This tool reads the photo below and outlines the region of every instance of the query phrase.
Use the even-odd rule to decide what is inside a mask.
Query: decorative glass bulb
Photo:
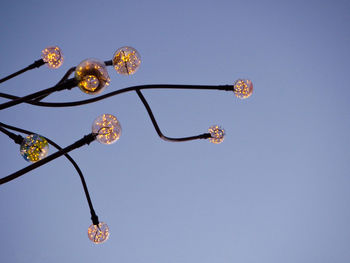
[[[84,91],[87,90],[91,92],[93,92],[98,88],[99,84],[99,80],[93,75],[86,75],[79,84],[83,87]]]
[[[101,222],[97,225],[92,224],[88,229],[88,236],[90,240],[96,244],[100,244],[106,241],[109,237],[109,228],[107,224],[103,222]]]
[[[42,58],[45,63],[46,61],[47,66],[54,69],[58,68],[62,65],[64,60],[63,55],[61,50],[58,46],[54,46],[52,47],[48,47],[43,50],[42,51]]]
[[[112,60],[113,62],[114,67],[117,72],[118,73],[124,75],[131,75],[135,73],[138,69],[141,63],[141,57],[137,50],[131,47],[125,46],[120,48],[115,52],[115,53]]]
[[[32,134],[25,137],[20,147],[20,152],[23,157],[26,161],[34,163],[44,158],[48,155],[48,151],[49,147],[47,140],[43,137],[37,134]]]
[[[105,144],[110,144],[114,143],[120,138],[122,130],[120,123],[115,116],[114,116],[110,114],[103,114],[95,119],[92,126],[92,133],[94,133],[98,134],[96,138],[100,143]]]
[[[251,96],[253,92],[253,85],[251,80],[245,79],[239,79],[235,81],[234,86],[234,92],[236,96],[237,97],[241,99],[245,99]]]
[[[98,94],[104,90],[106,86],[108,86],[110,82],[110,78],[105,65],[104,62],[100,61],[96,59],[86,59],[79,64],[76,68],[75,73],[75,77],[78,81],[78,87],[84,92],[88,94]]]
[[[219,126],[218,125],[214,125],[214,126],[209,127],[208,132],[210,133],[211,137],[209,140],[211,143],[218,144],[222,142],[223,142],[225,133],[224,129],[223,129]]]

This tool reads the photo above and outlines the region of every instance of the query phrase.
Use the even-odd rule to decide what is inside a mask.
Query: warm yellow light
[[[110,78],[107,71],[106,67],[104,63],[96,59],[86,59],[79,64],[76,68],[75,77],[78,81],[78,86],[84,93],[91,94],[98,94],[104,90],[108,86],[110,82]]]
[[[118,73],[124,75],[131,75],[135,73],[138,69],[141,63],[141,57],[137,50],[131,47],[126,46],[118,49],[115,53],[112,60],[113,62],[114,67],[117,72]]]
[[[209,140],[211,143],[218,144],[222,142],[223,142],[225,133],[224,129],[223,129],[219,126],[218,125],[214,125],[214,126],[209,127],[208,131],[211,135],[211,139],[210,137]]]
[[[42,51],[42,58],[45,63],[46,61],[46,63],[49,68],[54,68],[52,69],[58,68],[63,64],[63,60],[64,60],[62,52],[60,48],[56,46],[52,46],[54,47],[48,47],[43,50]]]
[[[103,222],[101,222],[97,225],[92,224],[88,229],[88,236],[90,240],[96,244],[100,244],[106,241],[109,237],[109,229],[108,225]]]
[[[80,82],[80,84],[84,90],[87,90],[93,92],[98,88],[99,84],[99,80],[93,75],[88,75],[82,78],[84,79]]]
[[[235,81],[234,86],[234,92],[237,97],[241,99],[245,99],[251,96],[253,92],[253,85],[251,80],[245,79],[239,79]]]
[[[34,163],[44,158],[48,155],[49,146],[47,140],[43,137],[37,134],[32,134],[25,137],[20,147],[20,153],[26,161]]]
[[[110,114],[103,114],[95,119],[92,126],[92,133],[98,134],[96,137],[97,141],[98,141],[103,144],[110,144],[114,143],[119,139],[121,135],[122,129],[119,122],[116,117]]]

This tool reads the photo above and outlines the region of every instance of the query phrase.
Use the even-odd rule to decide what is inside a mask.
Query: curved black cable
[[[157,123],[150,107],[148,103],[143,95],[140,90],[136,89],[136,92],[139,97],[140,98],[148,113],[154,127],[157,133],[160,138],[166,141],[173,142],[181,142],[194,140],[201,139],[206,139],[211,137],[211,135],[210,133],[206,133],[195,136],[179,138],[174,138],[168,137],[163,135]]]
[[[0,83],[2,83],[21,74],[27,71],[35,68],[39,68],[41,66],[45,64],[46,63],[42,60],[44,59],[39,59],[30,65],[12,74],[8,75],[8,76],[1,79],[0,78]]]
[[[91,142],[95,140],[97,134],[91,133],[90,133],[74,143],[38,161],[10,175],[3,178],[0,178],[0,185],[8,182],[15,179],[20,176],[43,165],[67,153],[86,144],[90,144]]]
[[[233,85],[219,85],[215,86],[211,85],[187,85],[165,84],[151,84],[149,85],[142,85],[129,87],[114,91],[94,98],[84,100],[69,102],[43,102],[23,101],[23,102],[34,105],[38,106],[49,107],[66,107],[79,106],[95,102],[114,96],[127,92],[145,89],[180,89],[193,90],[191,89],[198,90],[214,90],[229,91],[233,91]],[[0,93],[0,97],[14,100],[20,98],[11,94]]]
[[[20,135],[17,135],[7,130],[1,126],[2,123],[0,123],[0,127],[0,131],[5,134],[12,139],[15,143],[20,145],[22,143],[24,138]]]
[[[8,102],[0,104],[0,110],[8,108],[24,102],[26,102],[35,99],[44,95],[47,95],[53,92],[59,91],[61,90],[73,88],[75,85],[76,87],[77,82],[75,78],[73,78],[65,81],[64,82],[47,89],[42,90],[25,96],[23,97],[18,97],[18,98]]]
[[[98,218],[94,210],[93,206],[88,189],[85,179],[81,170],[77,164],[71,156],[67,153],[63,154],[72,164],[76,170],[81,180],[86,198],[90,209],[91,217],[93,224],[98,225],[99,223]],[[1,131],[10,137],[11,139],[18,138],[18,136],[23,138],[22,136],[13,134],[2,127],[26,134],[34,134],[33,132],[5,124],[0,122],[0,131]],[[53,146],[58,150],[61,151],[62,149],[60,146],[53,141],[45,137],[46,140]],[[19,143],[18,139],[17,142],[16,141],[14,142]],[[0,180],[4,179],[5,178],[1,178]]]
[[[56,85],[56,86],[64,82],[65,81],[67,81],[68,77],[75,71],[76,67],[71,67],[65,74],[62,78]],[[43,95],[32,100],[34,102],[38,102],[40,101],[51,94],[50,92],[49,94]]]

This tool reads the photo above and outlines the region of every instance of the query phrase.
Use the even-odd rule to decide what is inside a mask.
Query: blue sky
[[[149,90],[144,93],[164,134],[175,137],[189,136],[206,132],[209,126],[217,123],[226,129],[226,137],[222,144],[214,145],[206,141],[171,143],[159,139],[136,93],[127,93],[90,105],[68,108],[43,108],[27,105],[19,105],[0,112],[2,122],[37,132],[53,140],[64,148],[90,132],[93,119],[104,113],[113,114],[121,121],[123,132],[119,141],[109,147],[96,142],[70,153],[84,173],[96,211],[100,219],[110,226],[111,238],[101,246],[91,243],[87,237],[87,229],[91,222],[88,208],[78,176],[70,163],[63,157],[0,187],[0,221],[3,228],[1,243],[1,258],[3,262],[144,262],[190,263],[263,262],[338,262],[350,262],[349,191],[350,152],[349,85],[350,3],[346,1],[75,1],[69,2],[25,1],[4,3],[0,11],[1,59],[0,75],[5,76],[39,59],[41,50],[49,45],[59,45],[66,59],[60,69],[52,70],[44,66],[1,84],[1,92],[22,96],[54,85],[69,68],[90,57],[108,61],[119,47],[127,45],[136,48],[142,56],[142,66],[134,76],[118,76],[109,66],[111,83],[104,93],[133,85],[152,84],[232,84],[238,77],[250,78],[254,84],[254,95],[246,100],[238,100],[232,93],[215,91]],[[19,154],[19,147],[0,133],[2,177],[28,165]],[[46,101],[68,101],[92,98],[78,89],[50,95]]]

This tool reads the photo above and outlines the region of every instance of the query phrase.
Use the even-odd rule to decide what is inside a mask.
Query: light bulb
[[[103,144],[110,144],[114,143],[120,138],[122,130],[120,123],[115,116],[114,116],[110,114],[103,114],[95,119],[92,126],[92,133],[98,134],[96,137],[97,141],[98,141]]]
[[[80,83],[84,90],[89,90],[87,91],[93,92],[98,88],[99,84],[99,80],[93,75],[86,75],[82,80]]]
[[[208,132],[210,133],[211,137],[209,139],[210,142],[215,144],[219,144],[219,143],[223,142],[225,133],[224,129],[223,129],[219,126],[218,125],[214,125],[214,126],[209,127]]]
[[[48,155],[48,151],[49,147],[47,140],[43,137],[37,134],[32,134],[25,137],[20,147],[20,153],[26,161],[34,163],[44,158]]]
[[[45,63],[46,61],[47,66],[54,69],[58,68],[62,65],[64,60],[63,55],[61,50],[58,46],[54,46],[52,47],[48,47],[42,50],[42,58]]]
[[[245,79],[239,79],[235,81],[234,86],[234,92],[236,96],[237,97],[241,99],[245,99],[251,96],[253,92],[253,85],[251,80]]]
[[[96,244],[100,244],[106,241],[109,237],[109,228],[107,224],[103,222],[101,222],[97,225],[92,224],[88,229],[88,236],[90,240]]]
[[[104,62],[100,61],[96,59],[87,59],[83,61],[76,67],[75,76],[78,82],[78,87],[84,92],[88,94],[98,94],[104,90],[106,86],[108,86],[110,82],[110,78],[105,65]]]
[[[138,69],[141,63],[141,57],[137,50],[131,47],[125,46],[120,48],[115,52],[115,53],[112,60],[113,62],[114,67],[117,72],[118,73],[124,75],[131,75],[135,73]]]

